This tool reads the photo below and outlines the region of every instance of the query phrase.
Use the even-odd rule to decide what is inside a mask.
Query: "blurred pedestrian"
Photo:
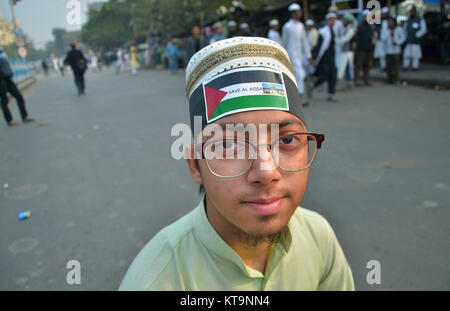
[[[114,64],[115,74],[119,74],[120,70],[122,66],[122,58],[123,52],[121,48],[118,48],[116,52],[113,55],[113,60]]]
[[[363,72],[363,77],[364,85],[370,86],[369,79],[369,70],[371,53],[372,49],[373,35],[373,30],[371,25],[367,21],[367,15],[369,14],[369,10],[365,9],[362,14],[363,16],[363,22],[358,27],[357,32],[355,36],[356,45],[355,64],[354,70],[355,86],[363,86],[359,81],[359,73],[361,69]]]
[[[282,40],[279,31],[280,27],[279,25],[279,21],[276,19],[272,19],[269,23],[270,29],[268,32],[268,39],[272,40],[280,44],[282,44]]]
[[[340,41],[342,37],[344,34],[344,26],[342,21],[338,18],[339,16],[339,11],[337,6],[333,5],[329,7],[329,13],[333,13],[336,15],[336,19],[334,23],[333,29],[335,36],[335,38],[336,42]],[[335,47],[336,51],[335,52],[335,64],[336,68],[338,67],[341,59],[341,52],[342,54],[341,45],[336,43]]]
[[[223,26],[220,22],[216,22],[213,26],[214,34],[210,39],[209,44],[211,44],[218,41],[226,39],[226,38],[223,34]]]
[[[130,48],[130,63],[132,74],[135,75],[137,74],[137,69],[139,65],[139,58],[137,48],[134,44]]]
[[[303,66],[303,54],[305,54],[308,61],[311,65],[314,65],[314,61],[311,57],[311,52],[304,25],[300,20],[302,13],[300,5],[296,3],[293,3],[287,8],[290,13],[290,18],[288,22],[284,24],[282,31],[282,42],[289,55],[295,74],[298,86],[298,92],[303,98],[304,90],[304,86],[305,72]],[[304,105],[307,105],[307,101],[305,97],[302,100]]]
[[[381,10],[381,23],[375,25],[376,43],[375,41],[374,57],[375,59],[379,59],[379,65],[381,70],[384,71],[386,70],[386,49],[384,41],[381,38],[381,34],[383,30],[383,29],[387,28],[387,19],[389,16],[389,8],[384,6]]]
[[[345,90],[350,90],[353,86],[354,59],[354,53],[352,47],[352,40],[357,30],[358,26],[358,22],[356,18],[350,13],[347,12],[342,15],[342,20],[344,27],[344,33],[340,40],[336,40],[336,44],[341,45],[341,57],[338,68],[337,79],[342,80],[345,73],[346,77],[347,83]]]
[[[427,28],[425,20],[421,18],[417,15],[417,8],[413,5],[410,11],[410,16],[407,22],[405,23],[404,28],[407,37],[406,42],[406,46],[403,52],[403,68],[405,71],[410,69],[409,68],[412,61],[412,67],[414,71],[419,71],[419,62],[422,57],[421,42],[422,37],[426,34]]]
[[[311,50],[313,50],[317,43],[319,35],[317,28],[316,28],[313,20],[312,19],[308,19],[305,23],[306,28],[306,32],[310,47]]]
[[[192,27],[192,35],[188,38],[187,43],[187,62],[185,63],[188,63],[192,56],[197,52],[207,45],[207,43],[203,36],[202,36],[200,27],[199,26],[196,26]]]
[[[232,38],[238,36],[237,23],[233,20],[229,20],[227,24],[228,28],[228,38]]]
[[[43,58],[41,62],[41,64],[43,71],[46,77],[47,75],[48,77],[49,71],[48,64],[45,58]]]
[[[71,46],[71,50],[68,52],[63,64],[70,65],[73,72],[76,86],[78,91],[78,95],[85,95],[85,82],[84,75],[87,69],[87,60],[83,54],[82,51],[76,48],[76,43],[72,41]]]
[[[328,96],[327,100],[333,102],[337,102],[335,95],[335,90],[337,75],[335,60],[335,55],[336,51],[335,47],[336,43],[336,36],[333,27],[337,17],[336,13],[331,12],[326,15],[326,25],[319,30],[319,37],[318,42],[313,52],[313,57],[317,65],[315,73],[318,79],[314,84],[309,87],[309,97],[312,97],[312,93],[315,88],[327,81],[328,85]]]
[[[246,37],[254,37],[255,35],[251,32],[250,27],[248,23],[242,23],[240,26],[241,34],[239,35]]]
[[[395,85],[398,81],[399,72],[400,68],[400,63],[401,45],[406,41],[406,36],[402,28],[396,25],[396,20],[392,17],[388,17],[388,26],[383,29],[381,36],[381,41],[382,39],[386,48],[386,62],[387,82]]]
[[[7,93],[9,92],[16,100],[23,123],[27,123],[35,121],[33,118],[29,118],[26,108],[25,101],[20,91],[17,86],[12,79],[14,74],[12,69],[9,63],[7,56],[2,47],[0,47],[0,98],[3,115],[6,122],[8,126],[16,126],[20,124],[13,121],[12,115],[8,107],[8,98]]]
[[[175,39],[171,39],[173,40],[170,40],[166,47],[166,55],[169,61],[168,67],[171,72],[171,73],[175,74],[178,70],[178,64],[179,50]]]

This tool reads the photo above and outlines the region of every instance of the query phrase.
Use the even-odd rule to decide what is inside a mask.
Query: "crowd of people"
[[[409,70],[411,66],[413,71],[418,71],[421,57],[421,38],[427,33],[426,21],[418,16],[416,7],[412,5],[409,20],[401,24],[397,22],[397,18],[391,15],[389,7],[384,7],[378,12],[372,12],[366,9],[355,15],[347,12],[340,14],[336,6],[331,6],[323,20],[318,22],[308,18],[303,25],[302,18],[303,14],[301,6],[293,2],[288,8],[290,18],[282,27],[277,19],[270,20],[269,25],[270,29],[267,34],[268,38],[280,44],[287,50],[295,72],[299,91],[304,105],[308,105],[314,90],[322,84],[328,81],[328,100],[332,102],[338,101],[335,96],[337,80],[345,80],[346,84],[343,90],[348,90],[355,86],[370,86],[369,75],[370,68],[374,62],[378,62],[380,69],[386,72],[386,82],[394,84],[399,83],[399,72],[402,65],[405,71]],[[239,25],[232,20],[226,24],[228,37],[224,35],[224,24],[218,22],[213,24],[211,33],[203,36],[198,26],[192,27],[192,36],[188,39],[187,48],[187,59],[205,46],[224,39],[239,36],[254,36],[247,22]],[[376,16],[378,13],[381,19],[375,23],[368,21],[369,15]]]

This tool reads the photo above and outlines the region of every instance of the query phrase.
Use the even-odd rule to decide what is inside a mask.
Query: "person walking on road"
[[[84,74],[87,69],[87,61],[81,50],[76,49],[76,43],[72,41],[71,46],[71,50],[68,52],[63,64],[70,65],[73,72],[76,86],[78,91],[78,95],[85,95],[85,85]]]
[[[137,49],[138,48],[134,45],[133,44],[130,48],[130,63],[132,74],[135,75],[137,74],[137,69],[139,65],[139,57]]]
[[[28,115],[24,99],[20,91],[17,86],[12,79],[13,75],[13,72],[8,60],[7,56],[2,47],[0,47],[0,100],[4,118],[8,126],[16,126],[20,124],[13,121],[12,115],[8,107],[8,98],[7,94],[8,92],[16,99],[23,123],[28,123],[36,120],[28,117]]]
[[[361,68],[363,71],[363,78],[365,86],[370,86],[369,79],[369,70],[371,53],[372,49],[373,39],[373,29],[371,25],[367,22],[367,15],[369,14],[369,10],[363,10],[363,23],[358,26],[357,32],[355,36],[356,46],[355,63],[354,70],[355,86],[362,86],[359,80],[360,75],[359,75]]]
[[[337,71],[335,63],[335,56],[336,50],[335,48],[337,37],[333,28],[335,22],[337,18],[337,14],[331,12],[326,15],[326,25],[319,30],[319,39],[317,44],[312,53],[316,64],[318,64],[314,74],[318,77],[316,82],[309,87],[309,97],[311,98],[313,89],[319,86],[327,80],[328,85],[328,101],[337,102],[335,95],[335,90],[337,75]]]
[[[298,92],[303,98],[304,90],[305,71],[303,67],[303,54],[305,54],[311,65],[313,65],[313,61],[311,57],[311,53],[309,44],[304,25],[300,20],[302,13],[300,5],[296,3],[293,3],[287,8],[291,15],[289,21],[285,23],[282,29],[282,40],[284,48],[286,49],[288,53],[293,66],[298,86]],[[306,99],[303,99],[303,104],[307,105]]]

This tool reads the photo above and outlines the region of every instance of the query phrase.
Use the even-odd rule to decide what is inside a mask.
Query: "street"
[[[177,123],[188,123],[188,106],[184,90],[184,72],[173,75],[166,71],[153,70],[141,71],[134,77],[129,73],[114,74],[111,69],[98,73],[88,73],[86,77],[86,96],[77,97],[72,75],[54,75],[40,81],[24,92],[30,116],[36,118],[36,122],[9,128],[3,122],[0,126],[0,290],[117,290],[131,262],[143,246],[161,229],[193,209],[200,199],[197,186],[191,179],[185,161],[171,158],[172,128]],[[352,269],[356,290],[450,290],[450,205],[450,92],[433,90],[415,86],[394,86],[374,81],[372,86],[337,93],[338,103],[326,102],[326,92],[315,92],[313,103],[305,109],[308,131],[325,132],[325,141],[311,169],[307,192],[301,206],[321,213],[332,225]],[[68,285],[66,263],[74,259],[81,263],[81,285]],[[370,271],[366,264],[371,260],[378,260],[381,268],[381,284],[368,284],[366,277]],[[19,211],[31,211],[30,219],[18,221]],[[13,100],[10,106],[15,120],[20,121],[17,106]]]

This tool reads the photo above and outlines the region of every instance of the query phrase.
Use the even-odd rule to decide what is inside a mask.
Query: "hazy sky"
[[[77,30],[81,29],[81,25],[70,25],[67,21],[67,16],[70,10],[66,7],[69,0],[21,0],[15,7],[16,16],[20,26],[27,35],[31,37],[37,47],[43,47],[47,41],[54,40],[51,32],[52,28],[64,28],[69,31]],[[88,3],[101,2],[107,2],[107,0],[75,0],[81,2],[81,9],[82,13],[81,18],[81,24],[84,24],[87,20]],[[12,20],[12,15],[9,3],[9,0],[0,0],[0,9],[5,20],[9,22]]]

